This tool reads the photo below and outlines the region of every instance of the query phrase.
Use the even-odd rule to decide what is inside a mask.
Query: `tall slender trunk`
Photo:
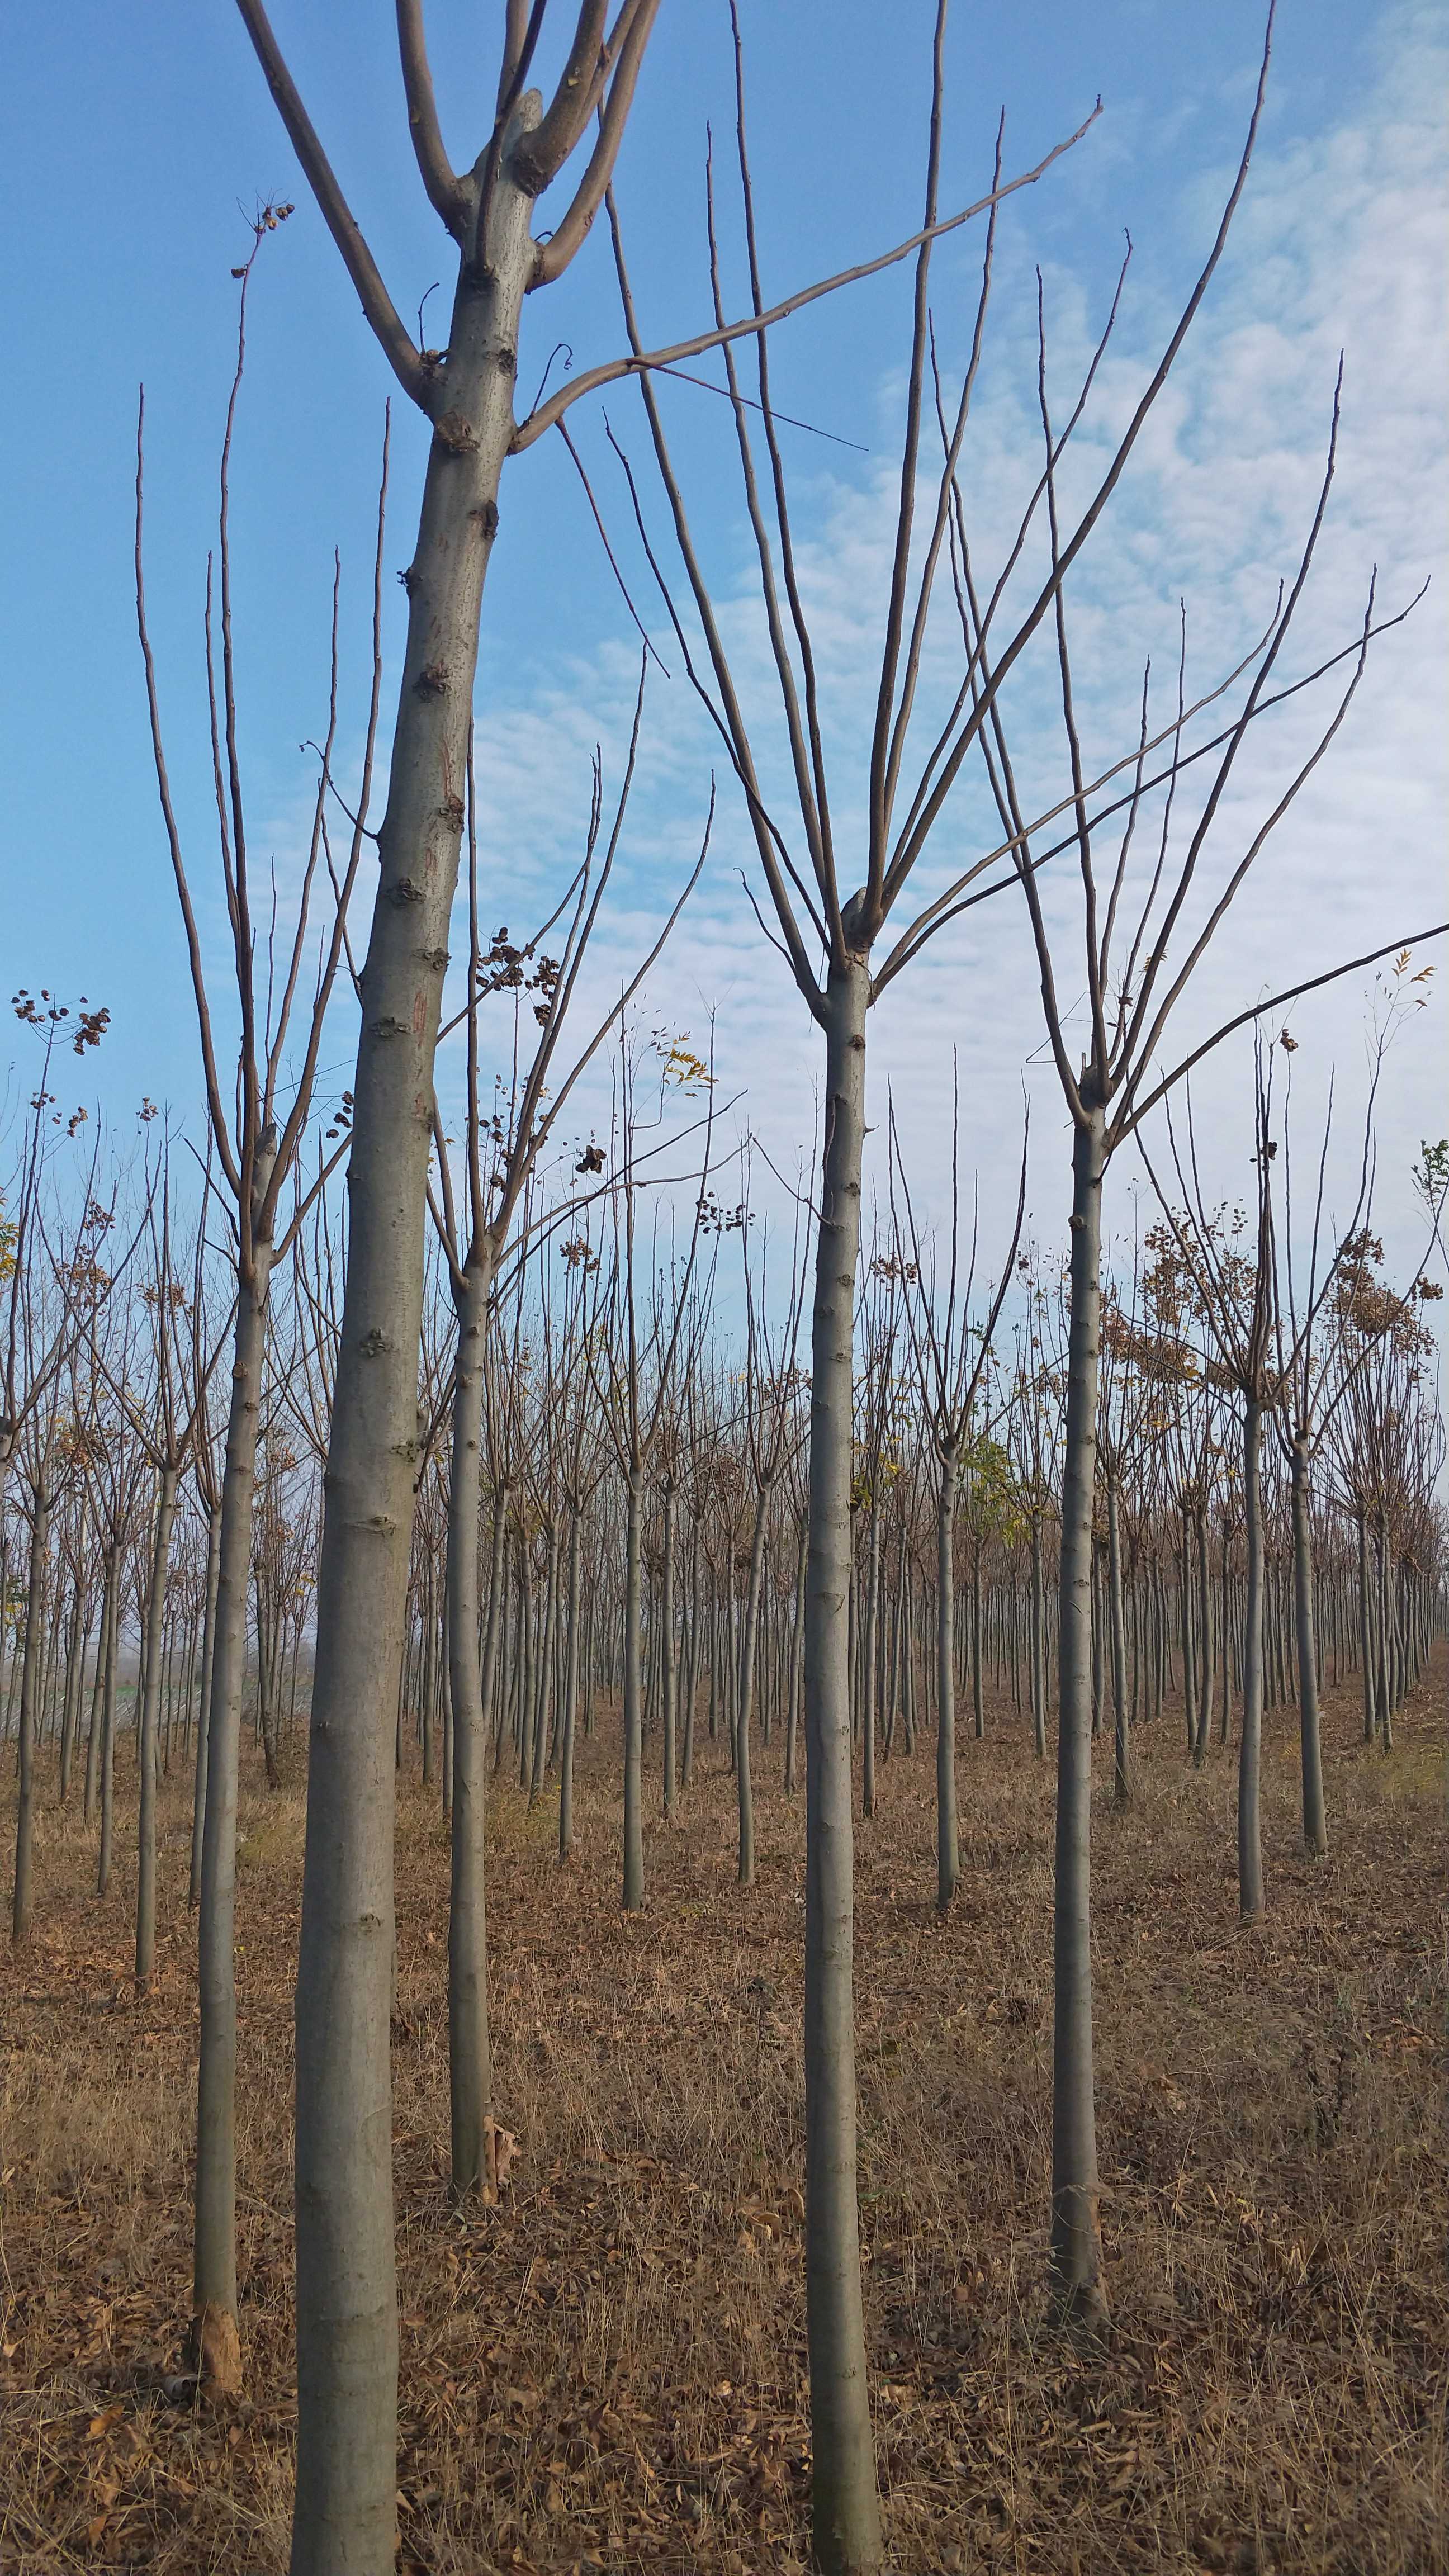
[[[447,1530],[446,1616],[452,1711],[451,1877],[448,1937],[451,2176],[453,2192],[460,2197],[482,2188],[488,2179],[486,2122],[491,2109],[485,1888],[486,1736],[478,1561],[482,1410],[490,1269],[470,1268],[457,1299],[458,1324]],[[503,1519],[499,1512],[494,1530],[494,1603],[490,1605],[489,1644],[495,1636],[498,1565]]]
[[[1185,1507],[1183,1512],[1179,1583],[1179,1627],[1183,1665],[1183,1692],[1186,1747],[1190,1754],[1195,1743],[1195,1715],[1196,1699],[1192,1623],[1191,1589],[1188,1578],[1189,1566],[1189,1518]]]
[[[1364,1743],[1372,1744],[1376,1733],[1376,1714],[1373,1669],[1372,1621],[1367,1520],[1366,1512],[1360,1512],[1356,1518],[1357,1540],[1359,1640],[1364,1717]]]
[[[681,1791],[687,1791],[693,1780],[695,1741],[695,1714],[699,1680],[702,1634],[699,1570],[699,1530],[696,1522],[693,1539],[689,1607],[689,1649],[685,1665],[686,1677],[682,1713]]]
[[[876,1802],[877,1707],[878,1703],[877,1659],[880,1588],[880,1527],[877,1503],[872,1496],[868,1528],[866,1598],[863,1625],[861,1715],[862,1751],[862,1812],[865,1817],[874,1817]]]
[[[793,1795],[796,1785],[799,1718],[803,1693],[804,1616],[808,1569],[808,1519],[801,1522],[790,1644],[790,1677],[786,1729],[784,1787],[787,1795]]]
[[[825,1142],[813,1301],[809,1484],[810,1519],[804,1662],[807,1808],[804,2036],[806,2127],[806,2284],[811,2403],[813,2548],[821,2576],[871,2576],[881,2563],[880,2523],[869,2412],[859,2246],[853,2001],[853,1842],[849,1631],[854,1304],[858,1265],[865,1092],[865,1020],[868,986],[864,961],[853,960],[844,973],[831,972],[826,998]]]
[[[555,1675],[560,1535],[556,1520],[548,1531],[548,1551],[543,1613],[541,1619],[531,1769],[529,1788],[531,1805],[542,1790],[548,1743],[551,1702]]]
[[[977,1740],[984,1738],[984,1720],[982,1678],[982,1632],[981,1543],[978,1538],[973,1552],[972,1589],[971,1671],[973,1703],[973,1732]]]
[[[519,1613],[516,1664],[518,1689],[517,1698],[517,1735],[520,1789],[528,1786],[532,1749],[531,1731],[536,1674],[535,1637],[529,1539],[521,1520],[518,1538]]]
[[[1393,1749],[1393,1718],[1396,1708],[1394,1646],[1395,1619],[1390,1580],[1391,1548],[1387,1517],[1382,1511],[1376,1537],[1377,1590],[1378,1594],[1376,1628],[1377,1664],[1377,1688],[1380,1730],[1383,1749],[1386,1753]]]
[[[941,1456],[937,1519],[937,1653],[938,1677],[937,1776],[937,1904],[942,1911],[949,1906],[958,1886],[960,1873],[955,1750],[954,1525],[960,1460],[955,1446],[948,1446]]]
[[[154,1970],[156,1919],[156,1806],[158,1783],[158,1716],[163,1664],[162,1646],[170,1549],[180,1478],[179,1466],[168,1462],[161,1470],[154,1537],[154,1549],[147,1609],[145,1682],[139,1714],[139,1757],[140,1773],[135,1971],[138,1987],[147,1984]]]
[[[1293,1442],[1290,1466],[1296,1644],[1300,1729],[1304,1848],[1314,1859],[1326,1857],[1328,1844],[1323,1778],[1314,1604],[1314,1577],[1310,1504],[1310,1453],[1308,1441],[1300,1437]]]
[[[1206,1505],[1195,1513],[1197,1577],[1200,1612],[1202,1672],[1197,1725],[1193,1743],[1193,1765],[1200,1768],[1206,1757],[1212,1708],[1214,1675],[1213,1601],[1208,1553]]]
[[[573,1782],[580,1658],[580,1582],[581,1514],[576,1507],[571,1515],[568,1561],[568,1625],[560,1767],[559,1859],[568,1860],[573,1848]]]
[[[1261,1487],[1261,1403],[1251,1394],[1245,1401],[1243,1427],[1243,1477],[1247,1569],[1238,1798],[1238,1844],[1240,1915],[1245,1922],[1262,1914],[1264,1904],[1260,1807],[1261,1729],[1263,1696],[1263,1622],[1264,1554]]]
[[[750,1731],[753,1705],[756,1650],[767,1516],[771,1487],[762,1480],[757,1493],[744,1622],[741,1639],[735,1737],[738,1826],[738,1877],[740,1886],[753,1885],[755,1865]]]
[[[116,1549],[109,1545],[105,1552],[100,1618],[86,1750],[83,1797],[83,1820],[88,1826],[94,1814],[98,1786],[100,1754],[103,1730],[103,1710],[108,1634],[113,1615],[118,1562]]]
[[[1095,2327],[1105,2317],[1094,2091],[1090,1841],[1091,1764],[1092,1559],[1100,1337],[1100,1265],[1104,1116],[1093,1106],[1074,1131],[1068,1376],[1061,1528],[1058,1756],[1054,1907],[1054,2004],[1051,2264],[1054,2308],[1060,2320]]]
[[[496,1734],[495,1767],[502,1750],[502,1714],[495,1714],[500,1636],[506,1609],[507,1580],[505,1566],[508,1500],[507,1484],[500,1484],[494,1494],[487,1617],[482,1649],[480,1699],[484,1744],[491,1726]]]
[[[206,1721],[207,1763],[198,1919],[199,2053],[193,2284],[193,2342],[203,2378],[226,2390],[239,2384],[235,2220],[235,2103],[237,2044],[234,1925],[238,1775],[247,1642],[247,1602],[271,1256],[271,1245],[258,1245],[251,1279],[241,1285],[236,1321],[234,1357],[221,1506],[210,1690]]]
[[[1125,1626],[1122,1581],[1120,1526],[1120,1492],[1115,1472],[1107,1478],[1108,1544],[1108,1616],[1114,1723],[1114,1802],[1120,1807],[1130,1803],[1133,1791],[1128,1723]]]
[[[1033,1512],[1030,1525],[1032,1583],[1030,1644],[1031,1650],[1030,1680],[1035,1752],[1038,1758],[1045,1758],[1047,1748],[1046,1727],[1045,1618],[1042,1544],[1040,1516]]]
[[[540,113],[536,92],[526,92],[499,144],[476,254],[461,260],[447,351],[445,407],[434,426],[408,591],[408,633],[379,848],[380,876],[365,966],[348,1182],[351,1218],[320,1557],[297,2007],[296,2210],[298,2437],[291,2576],[390,2576],[395,2541],[397,2324],[391,2164],[389,2022],[395,1785],[391,1745],[405,1614],[435,1048],[460,843],[483,585],[497,527],[499,481],[514,429],[512,400],[521,305],[534,258],[530,200],[512,176],[510,154],[519,130]]]
[[[675,1614],[674,1551],[675,1537],[673,1480],[666,1477],[663,1490],[663,1554],[660,1610],[662,1673],[663,1802],[666,1818],[674,1814],[677,1792],[677,1673],[674,1638]]]
[[[275,1639],[266,1609],[262,1570],[259,1564],[255,1571],[255,1604],[257,1651],[257,1726],[262,1745],[266,1780],[270,1789],[279,1787],[279,1776],[275,1660]]]
[[[20,1690],[17,1811],[12,1914],[12,1941],[17,1948],[28,1941],[31,1929],[34,1822],[34,1769],[44,1604],[44,1583],[49,1529],[50,1499],[44,1466],[34,1487],[25,1635]]]
[[[73,1608],[67,1648],[63,1706],[62,1710],[58,1791],[60,1802],[64,1805],[68,1800],[80,1701],[84,1677],[84,1615],[78,1593]]]
[[[643,1470],[631,1464],[627,1481],[626,1571],[624,1638],[623,1705],[623,1909],[633,1911],[643,1904],[641,1597]]]
[[[113,1584],[111,1616],[108,1628],[103,1682],[99,1760],[100,1833],[97,1876],[97,1894],[103,1898],[108,1891],[113,1851],[114,1813],[114,1758],[117,1709],[119,1634],[122,1615],[120,1549],[117,1544]]]

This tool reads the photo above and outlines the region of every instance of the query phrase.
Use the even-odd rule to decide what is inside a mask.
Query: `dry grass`
[[[1097,1807],[1098,2055],[1113,2334],[1094,2356],[1061,2349],[1041,2329],[1048,2143],[1051,1780],[1005,1711],[984,1746],[962,1746],[965,1887],[948,1922],[934,1918],[929,1758],[886,1766],[881,1817],[858,1835],[862,2179],[875,2417],[893,2567],[901,2571],[1272,2570],[1286,2576],[1425,2576],[1444,2567],[1448,2315],[1440,2082],[1441,1665],[1405,1717],[1392,1760],[1363,1755],[1351,1690],[1327,1716],[1332,1860],[1314,1869],[1296,1857],[1294,1745],[1287,1711],[1270,1719],[1266,1806],[1270,1917],[1262,1931],[1236,1927],[1230,1756],[1191,1774],[1172,1718],[1139,1737],[1141,1795],[1128,1816]],[[503,2208],[460,2217],[446,2199],[445,1827],[413,1784],[400,1812],[396,2163],[403,2353],[399,2529],[405,2570],[791,2571],[804,2560],[807,2462],[800,2251],[800,1815],[771,1787],[761,1800],[758,1887],[734,1886],[730,1784],[709,1762],[677,1828],[650,1834],[648,1912],[631,1922],[616,1907],[617,1799],[602,1743],[584,1749],[578,1862],[560,1878],[547,1812],[503,1789],[492,1818],[491,1922],[499,2105],[525,2150]],[[176,2375],[189,2276],[188,2170],[196,2009],[184,1898],[185,1790],[167,1787],[162,1973],[144,2004],[128,1992],[127,1870],[104,1907],[90,1894],[93,1855],[75,1817],[47,1812],[38,1859],[40,1936],[3,1988],[0,2566],[18,2576],[119,2566],[261,2575],[285,2567],[291,2436],[289,2018],[301,1851],[301,1796],[249,1787],[243,1815],[241,2253],[248,2398],[230,2411],[199,2410]]]

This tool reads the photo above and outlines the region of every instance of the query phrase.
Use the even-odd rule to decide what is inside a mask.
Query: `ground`
[[[1266,1922],[1237,1926],[1231,1750],[1192,1772],[1172,1713],[1137,1733],[1138,1800],[1118,1815],[1101,1765],[1094,1825],[1099,2106],[1111,2331],[1100,2350],[1064,2349],[1042,2322],[1049,2139],[1051,1778],[1009,1705],[960,1754],[964,1884],[948,1919],[935,1916],[931,1752],[884,1765],[879,1816],[858,1829],[858,2006],[863,2222],[873,2403],[891,2568],[906,2576],[958,2571],[1275,2571],[1277,2576],[1429,2576],[1445,2569],[1449,2333],[1442,2087],[1443,1652],[1383,1754],[1364,1751],[1355,1687],[1333,1694],[1324,1720],[1331,1858],[1300,1857],[1294,1712],[1269,1712],[1265,1769]],[[446,2191],[445,1827],[434,1792],[403,1782],[399,1822],[396,2182],[402,2335],[399,2561],[406,2576],[593,2569],[748,2576],[804,2566],[808,2469],[800,2231],[801,1809],[779,1790],[779,1742],[759,1755],[758,1884],[735,1884],[732,1787],[712,1747],[675,1825],[650,1830],[644,1915],[619,1911],[613,1730],[582,1747],[577,1857],[559,1871],[554,1806],[501,1786],[489,1819],[496,2092],[521,2153],[499,2207],[457,2214]],[[240,1856],[242,2401],[207,2408],[183,2377],[196,2006],[185,1880],[188,1784],[166,1784],[160,1974],[143,2000],[128,1981],[134,1783],[129,1742],[118,1761],[118,1872],[104,1904],[93,1896],[94,1839],[49,1802],[39,1837],[36,1938],[1,1987],[0,2566],[11,2576],[142,2566],[157,2576],[271,2576],[285,2568],[293,2428],[289,2145],[291,2006],[302,1844],[301,1750],[276,1794],[248,1769]]]

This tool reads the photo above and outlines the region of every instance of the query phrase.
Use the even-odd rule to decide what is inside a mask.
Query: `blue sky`
[[[136,389],[147,387],[148,595],[173,775],[209,940],[218,935],[199,625],[247,210],[266,194],[298,205],[259,263],[233,497],[244,744],[255,853],[293,864],[315,771],[298,746],[323,726],[332,548],[344,559],[344,747],[360,734],[376,468],[390,380],[296,169],[233,9],[68,4],[7,19],[2,103],[9,365],[0,399],[4,540],[0,962],[9,981],[109,1003],[113,1035],[86,1072],[123,1134],[144,1092],[197,1124],[196,1038],[145,733],[130,565]],[[1442,560],[1442,42],[1433,10],[1285,0],[1253,192],[1177,386],[1082,595],[1086,692],[1105,747],[1183,594],[1207,663],[1261,624],[1317,477],[1338,346],[1349,356],[1340,497],[1306,645],[1351,629],[1371,563],[1397,599]],[[1110,290],[1125,226],[1136,246],[1118,377],[1103,387],[1111,420],[1199,261],[1242,136],[1262,32],[1258,5],[1025,5],[956,13],[950,47],[945,200],[979,194],[1003,104],[1009,170],[1034,161],[1102,95],[1105,113],[1080,148],[1008,212],[977,489],[988,527],[1002,523],[1029,431],[1032,267],[1043,266],[1064,381]],[[634,636],[558,440],[512,464],[485,605],[478,705],[489,913],[515,924],[539,908],[581,830],[593,742],[615,765],[633,686]],[[1432,593],[1407,643],[1390,638],[1334,755],[1212,961],[1199,1011],[1212,1015],[1443,910],[1443,617]],[[868,255],[917,221],[930,23],[928,7],[743,3],[767,293]],[[852,446],[794,435],[788,456],[806,566],[833,682],[832,741],[849,781],[884,534],[909,289],[905,270],[824,304],[777,335],[776,400]],[[1042,1233],[1059,1198],[1060,1110],[1031,1062],[1040,1034],[1020,924],[993,918],[939,951],[880,1010],[874,1064],[916,1118],[927,1185],[940,1168],[942,1069],[955,1047],[974,1103],[966,1157],[1004,1177],[1023,1084],[1038,1086]],[[276,0],[273,23],[403,313],[449,274],[449,251],[411,165],[386,1]],[[661,341],[705,318],[701,172],[707,123],[730,136],[728,13],[712,0],[665,0],[618,182],[646,332]],[[759,942],[732,869],[750,859],[727,784],[715,867],[657,990],[658,1007],[696,1032],[713,1008],[722,1069],[777,1155],[809,1142],[815,1045],[796,998]],[[636,818],[595,983],[602,998],[657,914],[703,816],[711,747],[679,678],[652,691]],[[702,545],[750,669],[749,569],[720,403],[676,388],[669,411]],[[1383,1207],[1407,1256],[1413,1225],[1401,1167],[1443,1119],[1443,1009],[1437,1004],[1391,1058]],[[529,391],[560,342],[580,368],[621,345],[605,242],[593,240],[561,286],[531,300],[520,384]],[[483,140],[499,11],[437,0],[428,22],[447,139],[462,162]],[[387,591],[393,670],[424,448],[423,423],[396,399]],[[1358,978],[1299,1031],[1306,1108],[1335,1054],[1352,1091],[1364,1005]],[[938,260],[934,292],[948,337],[980,254],[969,234]],[[1241,1126],[1241,1066],[1201,1100],[1228,1170]],[[1022,710],[1027,761],[1047,793],[1061,757],[1029,689]],[[599,404],[571,419],[606,488]],[[621,391],[609,416],[643,457],[636,401]],[[1292,742],[1245,782],[1243,818],[1266,790]],[[349,1079],[341,1019],[332,1082]]]

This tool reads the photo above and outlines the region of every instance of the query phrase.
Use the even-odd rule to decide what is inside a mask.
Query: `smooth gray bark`
[[[666,1477],[663,1488],[663,1552],[660,1611],[662,1670],[663,1805],[666,1818],[674,1815],[677,1793],[677,1671],[675,1653],[675,1592],[674,1569],[675,1536],[674,1487],[672,1479]]]
[[[486,1753],[478,1552],[485,1344],[492,1263],[471,1267],[456,1298],[458,1325],[447,1531],[447,1640],[452,1709],[452,1788],[448,1975],[451,2179],[457,2197],[483,2189],[488,2179],[487,2122],[492,2106],[488,2005],[485,1883]],[[503,1524],[500,1512],[494,1532],[494,1595]]]
[[[138,1985],[146,1985],[154,1971],[156,1920],[158,1723],[163,1661],[162,1649],[170,1549],[180,1481],[180,1468],[170,1462],[161,1469],[147,1610],[145,1679],[139,1714],[139,1805],[135,1975]]]
[[[623,1693],[623,1909],[636,1910],[643,1904],[642,1685],[641,1658],[643,1470],[636,1466],[630,1469],[627,1482],[626,1561]]]
[[[1323,1779],[1314,1604],[1314,1576],[1310,1503],[1310,1455],[1307,1440],[1299,1439],[1293,1443],[1290,1461],[1295,1613],[1304,1844],[1311,1857],[1322,1858],[1327,1855],[1328,1841]]]
[[[826,996],[825,1143],[811,1326],[810,1521],[804,1656],[807,1829],[804,2041],[806,2114],[806,2270],[812,2430],[812,2526],[816,2559],[825,2576],[866,2576],[881,2564],[880,2524],[869,2411],[859,2245],[853,1997],[853,1851],[850,1636],[854,1304],[859,1255],[868,981],[865,961],[852,955],[847,969],[831,971]]]
[[[200,1896],[210,1740],[209,1715],[220,1565],[221,1512],[219,1499],[209,1510],[204,1618],[197,1707],[197,1739],[193,1797],[192,1841],[188,1905],[194,1910]]]
[[[960,1453],[950,1446],[941,1457],[937,1517],[937,1653],[938,1677],[937,1776],[937,1904],[942,1911],[949,1906],[959,1884],[960,1866],[955,1753],[955,1634],[954,1529]],[[979,1669],[977,1665],[977,1704],[979,1712]]]
[[[1116,1474],[1107,1478],[1108,1536],[1108,1615],[1114,1722],[1114,1802],[1120,1807],[1130,1803],[1133,1791],[1131,1766],[1126,1675],[1126,1645],[1121,1562],[1120,1497]]]
[[[103,1898],[108,1891],[113,1853],[114,1817],[114,1757],[117,1709],[119,1631],[122,1613],[120,1548],[117,1544],[112,1579],[112,1604],[107,1636],[102,1698],[99,1761],[100,1834],[97,1875],[97,1894]]]
[[[1246,1595],[1243,1646],[1243,1700],[1239,1755],[1238,1812],[1238,1850],[1240,1915],[1245,1922],[1262,1914],[1264,1904],[1260,1807],[1261,1731],[1263,1692],[1263,1620],[1264,1552],[1261,1486],[1261,1404],[1255,1395],[1245,1399],[1243,1426],[1243,1470],[1246,1553]]]
[[[576,1509],[571,1514],[568,1561],[568,1626],[560,1768],[559,1859],[568,1860],[573,1848],[573,1782],[580,1657],[580,1584],[581,1516]]]
[[[876,1807],[877,1706],[878,1698],[877,1673],[880,1585],[880,1528],[878,1508],[873,1496],[869,1514],[867,1552],[866,1598],[861,1661],[862,1815],[867,1818],[874,1817]]]
[[[360,987],[361,1021],[349,1166],[349,1258],[338,1352],[321,1550],[297,2003],[296,2237],[298,2440],[291,2576],[389,2576],[394,2557],[398,2338],[392,2188],[389,2029],[395,1783],[391,1751],[405,1620],[435,1047],[459,855],[482,593],[497,524],[499,479],[513,433],[513,390],[522,300],[534,263],[530,199],[513,174],[512,149],[540,106],[527,92],[494,160],[478,256],[461,260],[448,344],[446,408],[435,421],[408,590],[408,633],[379,850],[380,882]]]
[[[86,1748],[83,1797],[83,1822],[89,1825],[94,1813],[98,1789],[108,1635],[114,1608],[114,1590],[117,1577],[117,1558],[115,1549],[108,1547],[105,1553],[100,1620]]]
[[[270,1244],[256,1243],[250,1280],[240,1284],[223,1480],[210,1694],[206,1721],[207,1767],[198,1922],[199,2057],[193,2264],[193,2340],[204,2377],[229,2386],[239,2376],[235,2218],[235,2106],[237,2041],[235,1965],[235,1893],[238,1778],[247,1639],[247,1605],[271,1255]]]
[[[1101,1205],[1105,1123],[1101,1109],[1090,1105],[1074,1130],[1068,1371],[1061,1529],[1058,1754],[1054,1905],[1054,2007],[1051,2272],[1054,2311],[1061,2321],[1094,2329],[1105,2318],[1094,2092],[1090,1839],[1092,1683],[1092,1560],[1100,1338]]]
[[[20,1689],[17,1810],[12,1915],[12,1942],[18,1948],[29,1939],[33,1909],[34,1769],[44,1604],[44,1581],[49,1529],[50,1497],[44,1466],[33,1491],[25,1640]]]
[[[1363,1734],[1365,1743],[1372,1744],[1376,1733],[1376,1716],[1374,1691],[1367,1516],[1359,1512],[1356,1519],[1358,1574],[1358,1611],[1359,1645],[1364,1716]]]
[[[767,1522],[771,1485],[762,1480],[757,1495],[743,1627],[740,1645],[735,1737],[738,1826],[738,1875],[740,1886],[752,1886],[755,1872],[754,1831],[750,1729],[752,1720],[761,1590]]]
[[[1047,1747],[1046,1722],[1045,1616],[1042,1539],[1039,1513],[1033,1511],[1030,1524],[1032,1586],[1031,1590],[1030,1663],[1031,1700],[1035,1751],[1039,1758],[1045,1758]]]

